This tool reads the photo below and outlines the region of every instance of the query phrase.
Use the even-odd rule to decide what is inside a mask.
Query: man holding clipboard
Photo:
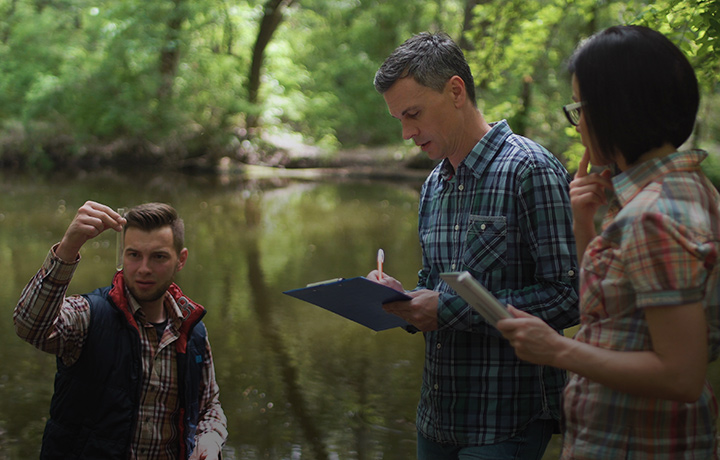
[[[422,188],[419,213],[419,233],[424,261],[415,290],[408,293],[413,300],[389,303],[383,307],[424,333],[426,346],[424,371],[417,419],[419,460],[474,458],[513,459],[540,459],[553,432],[558,432],[559,396],[566,379],[562,371],[519,361],[507,340],[440,277],[443,273],[465,271],[504,304],[509,304],[544,319],[558,331],[578,323],[577,262],[568,191],[570,177],[559,161],[541,146],[512,132],[505,120],[489,125],[477,108],[473,78],[461,50],[447,35],[422,33],[409,39],[392,53],[375,75],[375,88],[383,95],[391,115],[401,122],[403,139],[412,139],[430,158],[440,162],[429,175]],[[367,277],[402,292],[401,282],[375,269]]]

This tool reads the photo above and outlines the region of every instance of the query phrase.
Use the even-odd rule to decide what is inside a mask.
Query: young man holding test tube
[[[184,246],[184,224],[172,207],[162,203],[149,203],[132,208],[123,216],[103,204],[87,201],[78,211],[61,241],[51,249],[42,267],[25,288],[14,313],[15,330],[20,337],[43,351],[57,355],[58,371],[40,458],[115,459],[164,459],[217,460],[227,437],[227,422],[219,401],[219,393],[210,346],[202,319],[206,309],[183,294],[173,279],[187,261],[188,251]],[[107,230],[119,231],[124,237],[123,268],[114,275],[111,285],[81,296],[64,297],[80,258],[80,250],[84,244]]]
[[[418,460],[473,458],[540,460],[552,433],[558,431],[560,393],[566,379],[563,371],[519,361],[509,343],[438,276],[443,272],[467,270],[501,301],[544,319],[558,332],[577,323],[577,260],[568,192],[570,177],[557,159],[535,142],[512,133],[506,121],[488,124],[477,108],[473,78],[460,48],[447,35],[422,33],[409,39],[392,53],[375,75],[375,86],[386,101],[390,114],[401,122],[403,139],[411,139],[432,159],[441,161],[424,183],[420,198],[419,231],[424,264],[411,300],[386,304],[384,309],[399,316],[424,333],[426,344],[425,365],[417,416]],[[402,284],[379,269],[370,273],[368,278],[402,291]]]

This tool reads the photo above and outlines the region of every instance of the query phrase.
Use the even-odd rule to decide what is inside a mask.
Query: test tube
[[[125,232],[121,231],[116,233],[116,271],[119,271],[123,269],[123,263],[124,241],[124,233]],[[116,210],[123,218],[127,210],[125,207],[121,207]]]

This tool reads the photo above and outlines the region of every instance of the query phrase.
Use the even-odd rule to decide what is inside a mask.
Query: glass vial
[[[123,263],[124,241],[124,230],[116,233],[116,271],[119,271],[123,269]],[[121,207],[116,210],[123,218],[127,210],[125,207]]]

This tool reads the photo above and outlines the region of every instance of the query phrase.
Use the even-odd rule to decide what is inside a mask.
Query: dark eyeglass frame
[[[563,106],[563,111],[566,117],[570,124],[574,126],[578,126],[581,114],[581,108],[586,104],[582,101],[573,103]]]

